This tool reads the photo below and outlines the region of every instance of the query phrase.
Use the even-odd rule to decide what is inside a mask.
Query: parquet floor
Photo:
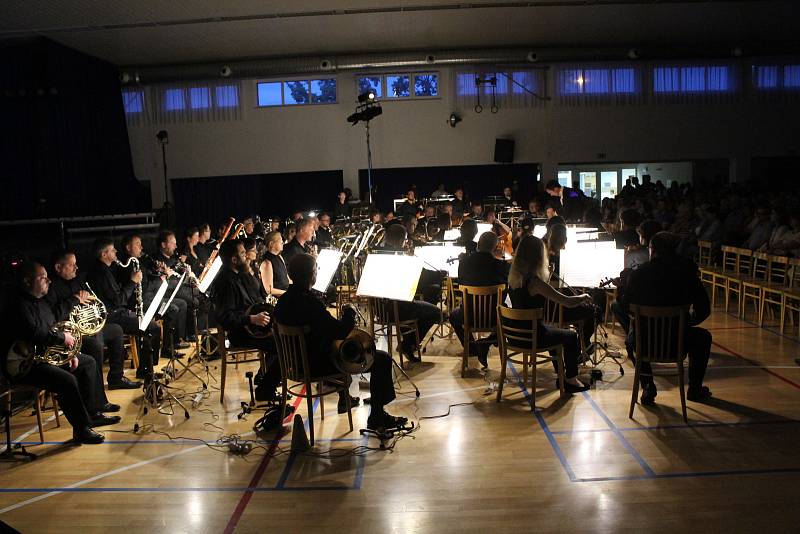
[[[352,455],[356,447],[377,445],[348,430],[346,416],[336,416],[334,397],[329,397],[323,422],[315,405],[318,456],[290,456],[287,452],[291,435],[254,437],[251,430],[258,412],[239,420],[240,401],[248,399],[245,370],[254,370],[254,363],[230,370],[224,405],[212,379],[209,394],[194,408],[189,401],[201,383],[187,375],[176,384],[188,394],[190,417],[148,414],[146,432],[131,433],[141,393],[110,391],[111,401],[123,404],[123,423],[104,430],[108,441],[98,446],[66,447],[62,442],[71,436],[70,427],[48,425],[45,444],[39,445],[34,419],[26,412],[13,418],[12,435],[41,457],[32,463],[0,465],[0,519],[22,532],[90,532],[123,529],[127,532],[388,532],[673,531],[797,531],[800,520],[800,368],[793,361],[800,353],[799,342],[716,311],[704,325],[713,333],[714,347],[706,382],[715,395],[707,404],[689,403],[689,426],[682,422],[675,376],[659,376],[657,405],[646,409],[637,404],[632,421],[627,415],[633,371],[628,362],[622,377],[613,363],[603,364],[604,378],[591,391],[560,401],[549,369],[539,370],[536,413],[531,412],[528,393],[515,378],[519,368],[512,368],[502,403],[496,403],[492,382],[497,380],[499,361],[494,348],[486,377],[475,371],[466,379],[459,378],[458,341],[438,338],[410,373],[423,394],[417,401],[405,379],[390,411],[420,422],[418,417],[445,414],[450,404],[475,403],[451,408],[450,416],[422,420],[419,430],[397,442],[394,450]],[[209,448],[221,434],[235,434],[260,442],[246,458]],[[353,413],[357,428],[365,426],[369,408],[362,406]],[[303,402],[297,412],[307,416]]]

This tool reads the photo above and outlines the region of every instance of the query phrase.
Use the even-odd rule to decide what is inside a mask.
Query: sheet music
[[[156,313],[161,302],[168,288],[168,283],[163,280],[161,284],[145,314],[140,321],[139,328],[140,332],[145,332]]]
[[[465,252],[465,248],[448,244],[441,246],[434,245],[430,246],[419,246],[414,248],[414,255],[420,258],[424,261],[423,268],[431,270],[447,271],[449,276],[454,278],[458,276],[458,270],[459,260],[457,259],[460,254]],[[449,264],[447,260],[453,260]]]
[[[617,277],[624,267],[624,251],[615,248],[615,242],[603,241],[598,242],[574,243],[560,253],[560,276],[565,283],[574,287],[597,287],[603,278],[612,278]]]
[[[492,224],[490,223],[477,223],[478,231],[473,241],[477,243],[478,242],[480,237],[483,233],[492,231]]]
[[[317,274],[316,281],[312,289],[320,292],[325,293],[339,266],[343,256],[342,252],[332,249],[321,249],[316,259],[317,265]]]
[[[423,265],[422,259],[414,256],[377,254],[368,254],[357,289],[357,296],[363,296],[385,298],[409,302],[413,300]]]
[[[218,255],[212,264],[198,288],[201,293],[206,293],[210,286],[213,281],[218,274],[222,266],[222,260]]]
[[[181,286],[186,276],[185,271],[181,276],[176,285],[168,300],[164,302],[158,311],[158,316],[163,317],[167,309],[172,302],[174,298]]]

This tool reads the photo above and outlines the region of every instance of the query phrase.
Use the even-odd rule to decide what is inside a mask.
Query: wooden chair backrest
[[[299,382],[306,382],[310,379],[308,363],[308,355],[306,337],[310,330],[308,326],[295,327],[274,323],[275,340],[282,373],[288,380]]]
[[[712,242],[707,240],[698,240],[698,266],[702,267],[711,265],[711,256]]]
[[[770,262],[768,253],[758,252],[753,252],[752,259],[751,275],[754,279],[759,280],[766,281],[768,275]]]
[[[659,307],[638,305],[631,304],[629,309],[633,319],[632,323],[635,333],[635,356],[645,361],[660,363],[673,363],[683,358],[685,353],[684,346],[684,338],[690,305],[668,306]]]
[[[514,309],[501,305],[497,305],[497,321],[501,354],[507,351],[536,354],[538,345],[537,334],[537,326],[542,319],[543,313],[541,309]]]
[[[768,255],[768,262],[767,281],[773,284],[786,285],[788,281],[789,271],[789,258],[785,256]]]
[[[800,258],[789,258],[790,270],[790,274],[789,272],[787,287],[791,289],[800,289]]]
[[[390,300],[382,298],[370,297],[368,299],[369,312],[374,323],[381,325],[387,324],[391,322],[390,305]]]
[[[735,247],[727,246],[721,246],[722,256],[722,268],[725,273],[739,273],[739,253]]]
[[[732,247],[737,257],[737,274],[748,275],[752,273],[753,265],[753,251],[747,249],[736,247]]]
[[[473,286],[461,285],[460,288],[463,297],[464,315],[464,322],[469,328],[470,332],[493,332],[496,328],[496,306],[500,304],[502,300],[502,294],[506,284],[491,286]]]
[[[446,285],[447,291],[446,302],[448,310],[453,310],[461,305],[462,298],[461,293],[458,282],[456,282],[452,277],[446,277]]]
[[[564,326],[563,311],[563,307],[557,302],[549,299],[545,299],[545,307],[543,313],[543,320],[544,324],[559,327],[559,328]]]

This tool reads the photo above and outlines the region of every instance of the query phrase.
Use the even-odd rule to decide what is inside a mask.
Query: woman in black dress
[[[282,295],[288,288],[291,282],[288,275],[287,268],[281,253],[283,249],[283,240],[279,231],[271,231],[265,238],[267,248],[264,254],[264,258],[260,266],[261,279],[264,286],[268,293],[276,297]]]

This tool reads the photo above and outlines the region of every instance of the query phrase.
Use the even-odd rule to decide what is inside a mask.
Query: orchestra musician
[[[94,358],[97,375],[96,379],[100,387],[100,401],[102,405],[109,404],[103,386],[102,366],[104,359],[104,355],[108,354],[109,370],[107,377],[109,390],[120,389],[138,389],[143,385],[139,382],[131,381],[123,375],[125,353],[122,327],[107,321],[101,331],[94,335],[82,337],[82,352]],[[75,253],[66,249],[59,249],[50,257],[55,275],[51,280],[49,290],[43,298],[50,306],[57,321],[67,321],[74,306],[86,304],[93,298],[89,292],[83,288],[83,283],[78,276],[78,268]],[[109,352],[103,351],[106,345]]]
[[[200,276],[205,266],[205,262],[201,260],[199,252],[200,248],[199,243],[199,230],[194,227],[190,227],[185,231],[184,236],[183,246],[180,250],[178,255],[179,261],[189,266],[192,272],[196,276]]]
[[[30,343],[37,354],[43,353],[46,348],[55,345],[63,345],[69,349],[73,348],[76,341],[70,332],[52,330],[56,320],[49,305],[43,298],[47,293],[50,283],[46,269],[36,262],[26,262],[20,266],[18,276],[18,299],[6,319],[10,329],[3,334],[4,338],[11,335],[12,339],[5,341],[0,352],[0,368],[10,383],[37,387],[55,393],[66,417],[73,429],[73,442],[81,444],[96,444],[104,442],[104,436],[94,431],[93,427],[117,424],[120,420],[120,416],[107,416],[102,411],[119,411],[120,406],[102,402],[100,391],[104,386],[96,381],[97,373],[95,361],[92,357],[78,353],[63,366],[34,360],[26,372],[20,369],[22,355],[7,351],[14,339]]]
[[[431,197],[438,197],[447,196],[448,194],[443,183],[440,183],[435,190],[431,193]]]
[[[283,241],[280,233],[276,231],[271,231],[265,238],[266,246],[266,250],[264,254],[264,258],[260,265],[260,272],[262,283],[269,293],[274,296],[279,297],[288,289],[291,283],[288,273],[286,263],[282,255],[283,247]]]
[[[583,209],[583,200],[584,196],[581,191],[567,187],[562,187],[557,180],[549,180],[545,186],[545,190],[548,195],[548,204],[553,207],[554,211],[566,220],[570,222],[576,221],[582,217]]]
[[[159,234],[159,249],[153,257],[160,272],[167,276],[169,293],[174,290],[182,273],[177,271],[183,267],[176,252],[177,244],[175,233],[167,229]],[[199,306],[199,296],[192,287],[193,282],[188,271],[186,276],[173,300],[183,300],[186,305],[186,341],[195,342],[195,326],[193,313]],[[178,349],[181,347],[185,345],[178,345]]]
[[[452,209],[455,214],[463,215],[470,212],[470,202],[464,197],[464,193],[463,189],[459,187],[454,192],[454,198],[452,202]]]
[[[480,236],[475,253],[461,255],[458,267],[458,283],[462,285],[486,287],[495,285],[506,284],[509,270],[508,263],[495,257],[494,252],[498,243],[498,236],[492,232],[485,232]],[[484,369],[488,366],[487,358],[491,343],[497,336],[491,335],[487,340],[481,343],[474,343],[474,340],[470,340],[470,354],[475,354]],[[463,304],[450,313],[450,322],[460,342],[464,346],[464,312]]]
[[[193,248],[200,262],[204,267],[216,245],[217,241],[211,238],[211,229],[209,223],[203,223],[198,230],[198,238],[197,245]]]
[[[428,301],[414,300],[410,302],[398,301],[399,320],[416,319],[421,340],[428,332],[441,319],[441,311],[437,306]],[[423,270],[421,275],[422,285],[417,285],[425,296],[437,303],[441,296],[441,283],[442,277],[441,273]],[[385,234],[383,250],[390,252],[404,252],[407,235],[404,226],[397,224],[389,227]],[[408,333],[403,336],[400,349],[411,362],[420,362],[419,358],[413,353],[417,350],[416,337],[413,333]],[[426,272],[433,272],[438,285],[426,277]]]
[[[518,207],[518,203],[514,198],[512,192],[512,188],[507,186],[503,188],[503,202],[506,207]]]
[[[470,215],[470,219],[471,218],[477,221],[482,221],[484,217],[483,208],[482,204],[476,201],[472,203]]]
[[[144,272],[131,269],[129,277],[118,282],[115,276],[114,267],[117,257],[117,252],[111,239],[102,237],[95,240],[93,248],[96,261],[88,276],[89,281],[96,294],[104,304],[108,313],[107,322],[119,325],[125,334],[139,336],[141,341],[139,353],[139,367],[136,374],[136,378],[145,380],[145,387],[151,378],[155,367],[158,363],[161,340],[160,328],[151,321],[144,334],[139,330],[139,318],[128,306],[136,306],[136,284],[142,284]]]
[[[288,264],[295,255],[305,253],[313,253],[314,249],[312,245],[312,241],[314,232],[314,221],[310,218],[305,218],[296,224],[297,229],[293,239],[288,242],[284,248],[283,253],[284,258]]]
[[[143,253],[143,249],[141,237],[135,234],[129,234],[123,237],[121,244],[123,250],[120,255],[120,260],[125,264],[130,257],[137,258],[142,274],[141,287],[144,310],[148,309],[155,297],[161,283],[166,280],[166,275],[161,273],[153,259]],[[187,335],[187,304],[183,299],[174,298],[163,314],[164,338],[161,344],[161,355],[168,359],[172,354],[177,358],[182,357],[174,350],[178,348],[188,348],[188,343],[181,343],[180,339],[185,339]],[[127,268],[117,267],[117,280],[122,286],[131,276],[135,267],[131,264]]]
[[[420,210],[420,205],[416,198],[416,194],[414,189],[407,189],[405,201],[399,205],[396,211],[398,216],[402,217],[404,220],[408,220],[412,218],[417,218]]]
[[[556,290],[549,283],[550,276],[545,245],[541,239],[527,234],[519,243],[508,277],[509,295],[513,309],[544,309],[546,299],[556,302],[566,310],[592,302],[589,295],[568,296]],[[569,392],[580,392],[589,389],[578,378],[578,367],[579,347],[577,334],[573,330],[551,327],[539,322],[537,333],[538,344],[545,346],[562,345],[565,371],[565,389]]]
[[[223,266],[215,282],[215,309],[217,321],[225,330],[232,347],[252,348],[263,351],[265,355],[266,367],[259,370],[257,381],[256,396],[259,400],[276,400],[280,398],[275,390],[281,378],[274,342],[272,336],[260,338],[251,336],[244,327],[250,325],[264,328],[269,325],[271,318],[267,312],[248,314],[248,310],[252,305],[264,302],[263,295],[253,281],[253,276],[243,243],[238,240],[227,240],[221,245],[219,253]]]
[[[340,373],[333,362],[331,351],[333,340],[344,339],[353,330],[355,323],[355,311],[351,308],[345,306],[342,319],[337,320],[329,313],[322,302],[313,295],[311,289],[316,281],[316,260],[312,255],[298,254],[289,262],[289,274],[294,282],[279,300],[274,311],[274,320],[280,324],[288,326],[308,326],[310,331],[307,337],[308,342],[310,372],[312,376]],[[406,418],[391,416],[383,408],[395,398],[391,369],[391,359],[385,351],[375,350],[374,361],[369,371],[370,379],[370,405],[371,409],[367,424],[368,429],[379,431],[402,426],[407,422]],[[337,408],[339,413],[346,413],[348,391],[341,391]],[[358,405],[359,399],[355,397],[350,397],[351,405]]]
[[[331,231],[331,216],[326,212],[322,212],[319,217],[319,226],[315,232],[315,241],[319,248],[330,248],[334,246],[334,240]]]
[[[460,236],[456,241],[456,246],[465,248],[465,252],[458,257],[461,262],[467,256],[477,251],[477,244],[475,241],[478,231],[478,227],[477,222],[473,219],[465,219],[460,226]]]
[[[340,191],[337,196],[337,199],[333,211],[333,215],[335,219],[345,218],[349,218],[351,215],[351,207],[347,200],[347,196],[345,191]]]

